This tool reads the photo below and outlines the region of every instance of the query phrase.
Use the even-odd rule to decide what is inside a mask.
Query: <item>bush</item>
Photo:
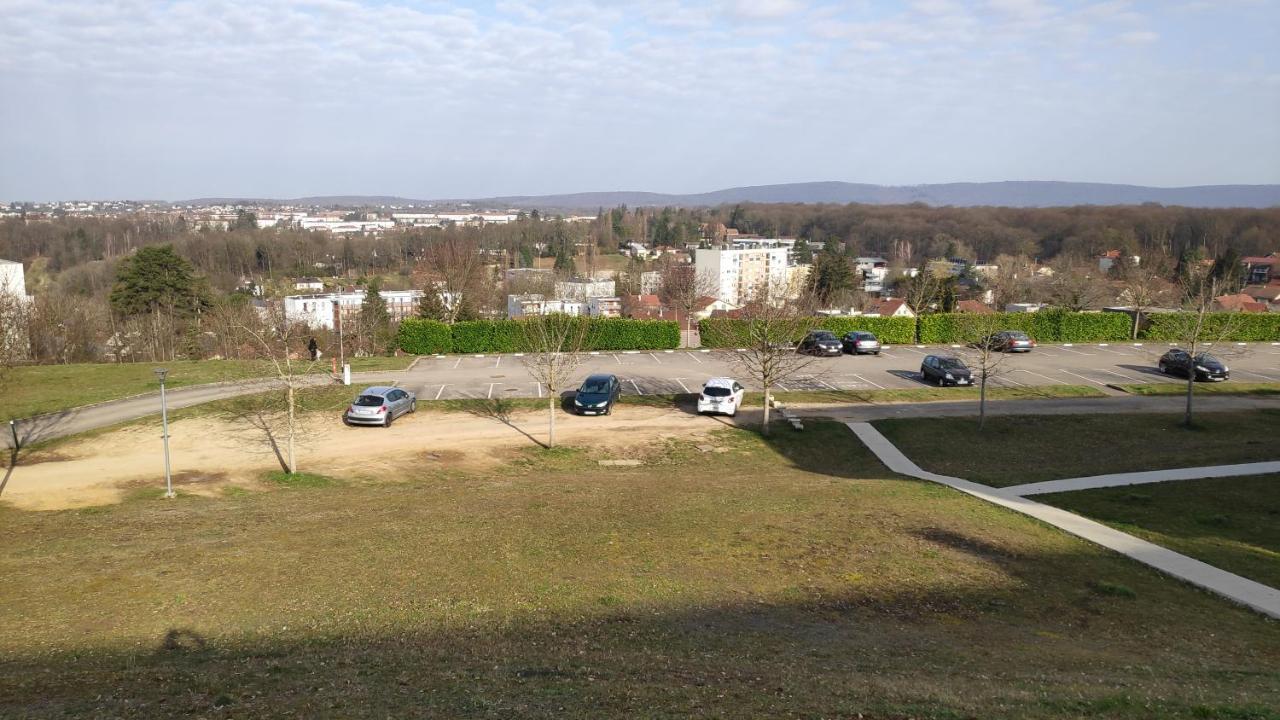
[[[530,318],[526,320],[491,320],[465,321],[447,325],[430,320],[412,319],[402,322],[399,340],[401,350],[415,354],[428,354],[449,351],[466,354],[527,352],[522,323],[537,320]],[[680,332],[678,324],[672,321],[642,320],[615,318],[577,318],[577,322],[585,325],[587,330],[583,350],[635,350],[674,349],[680,345]]]
[[[1130,338],[1130,317],[1122,313],[1084,313],[1055,309],[1048,309],[1033,313],[1001,313],[996,324],[1000,330],[1021,330],[1040,342],[1063,342],[1070,343],[1122,341]],[[950,344],[969,340],[964,329],[966,314],[952,313],[948,314],[932,314],[921,316],[920,342],[928,344]]]
[[[1202,338],[1211,341],[1257,342],[1264,341],[1280,341],[1280,313],[1212,313],[1206,316]],[[1187,320],[1180,313],[1150,314],[1150,324],[1142,335],[1144,339],[1170,341],[1185,340],[1179,336]]]
[[[447,353],[452,351],[452,332],[447,324],[433,320],[421,318],[409,318],[402,321],[399,326],[397,341],[399,348],[404,352],[417,355]]]
[[[888,317],[836,316],[832,317],[814,317],[807,329],[826,329],[840,335],[856,330],[873,332],[884,344],[914,343],[915,318]],[[742,347],[747,341],[747,320],[723,317],[716,317],[699,321],[699,329],[702,347],[710,348]],[[798,342],[802,337],[793,338]]]

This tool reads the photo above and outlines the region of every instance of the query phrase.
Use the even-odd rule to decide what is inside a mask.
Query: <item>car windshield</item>
[[[579,388],[579,393],[590,394],[606,393],[609,389],[609,384],[607,380],[603,379],[589,379]]]
[[[816,340],[832,340],[836,339],[833,333],[827,332],[817,332],[812,334],[812,337]]]
[[[706,386],[703,391],[704,395],[711,397],[726,397],[732,394],[730,388],[719,386]]]
[[[873,334],[869,333],[857,333],[857,339],[863,340],[874,341],[877,339]]]
[[[966,369],[963,363],[957,359],[953,358],[940,358],[938,362],[939,366],[946,369]]]
[[[1198,364],[1221,364],[1220,360],[1210,354],[1204,353],[1196,356],[1195,361]]]
[[[355,401],[354,406],[374,407],[381,406],[384,400],[382,396],[372,395],[361,395]]]

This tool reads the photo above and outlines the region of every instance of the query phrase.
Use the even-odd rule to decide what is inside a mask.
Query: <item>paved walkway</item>
[[[896,473],[940,483],[984,500],[1028,515],[1076,536],[1115,551],[1179,579],[1220,595],[1276,619],[1280,619],[1280,591],[1119,531],[1070,512],[1053,507],[998,489],[961,479],[937,474],[921,469],[872,426],[865,422],[848,422],[848,426],[889,469]]]
[[[1180,417],[1186,401],[1182,396],[1126,396],[1117,397],[1002,400],[988,400],[987,416],[1128,413],[1166,413]],[[789,409],[803,416],[831,418],[843,422],[903,418],[976,417],[979,409],[977,400],[910,403],[879,403],[832,405],[789,403]],[[1280,396],[1198,395],[1194,399],[1195,412],[1242,411],[1264,409],[1280,409]]]
[[[1280,461],[1270,461],[1239,464],[1172,469],[1113,474],[1038,482],[1001,488],[1000,493],[1022,496],[1162,482],[1173,481],[1280,473]]]

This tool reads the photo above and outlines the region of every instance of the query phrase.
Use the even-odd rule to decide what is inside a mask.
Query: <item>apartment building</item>
[[[611,279],[575,278],[571,280],[556,282],[554,288],[556,298],[569,300],[582,301],[595,297],[615,297],[615,280]]]
[[[359,314],[366,294],[361,291],[285,296],[284,308],[287,319],[306,323],[309,327],[333,329],[337,327],[339,312],[344,320]],[[394,291],[381,291],[379,294],[385,302],[392,322],[397,322],[416,315],[424,292],[417,290],[398,290]]]
[[[733,305],[740,306],[755,292],[761,288],[787,288],[789,280],[788,248],[759,245],[749,245],[723,249],[697,249],[695,257],[695,268],[698,275],[713,278],[717,298]]]

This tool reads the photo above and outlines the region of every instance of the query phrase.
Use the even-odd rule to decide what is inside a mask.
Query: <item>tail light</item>
[[[383,413],[386,412],[386,407],[385,405],[383,406],[379,406],[378,411],[379,413]]]

